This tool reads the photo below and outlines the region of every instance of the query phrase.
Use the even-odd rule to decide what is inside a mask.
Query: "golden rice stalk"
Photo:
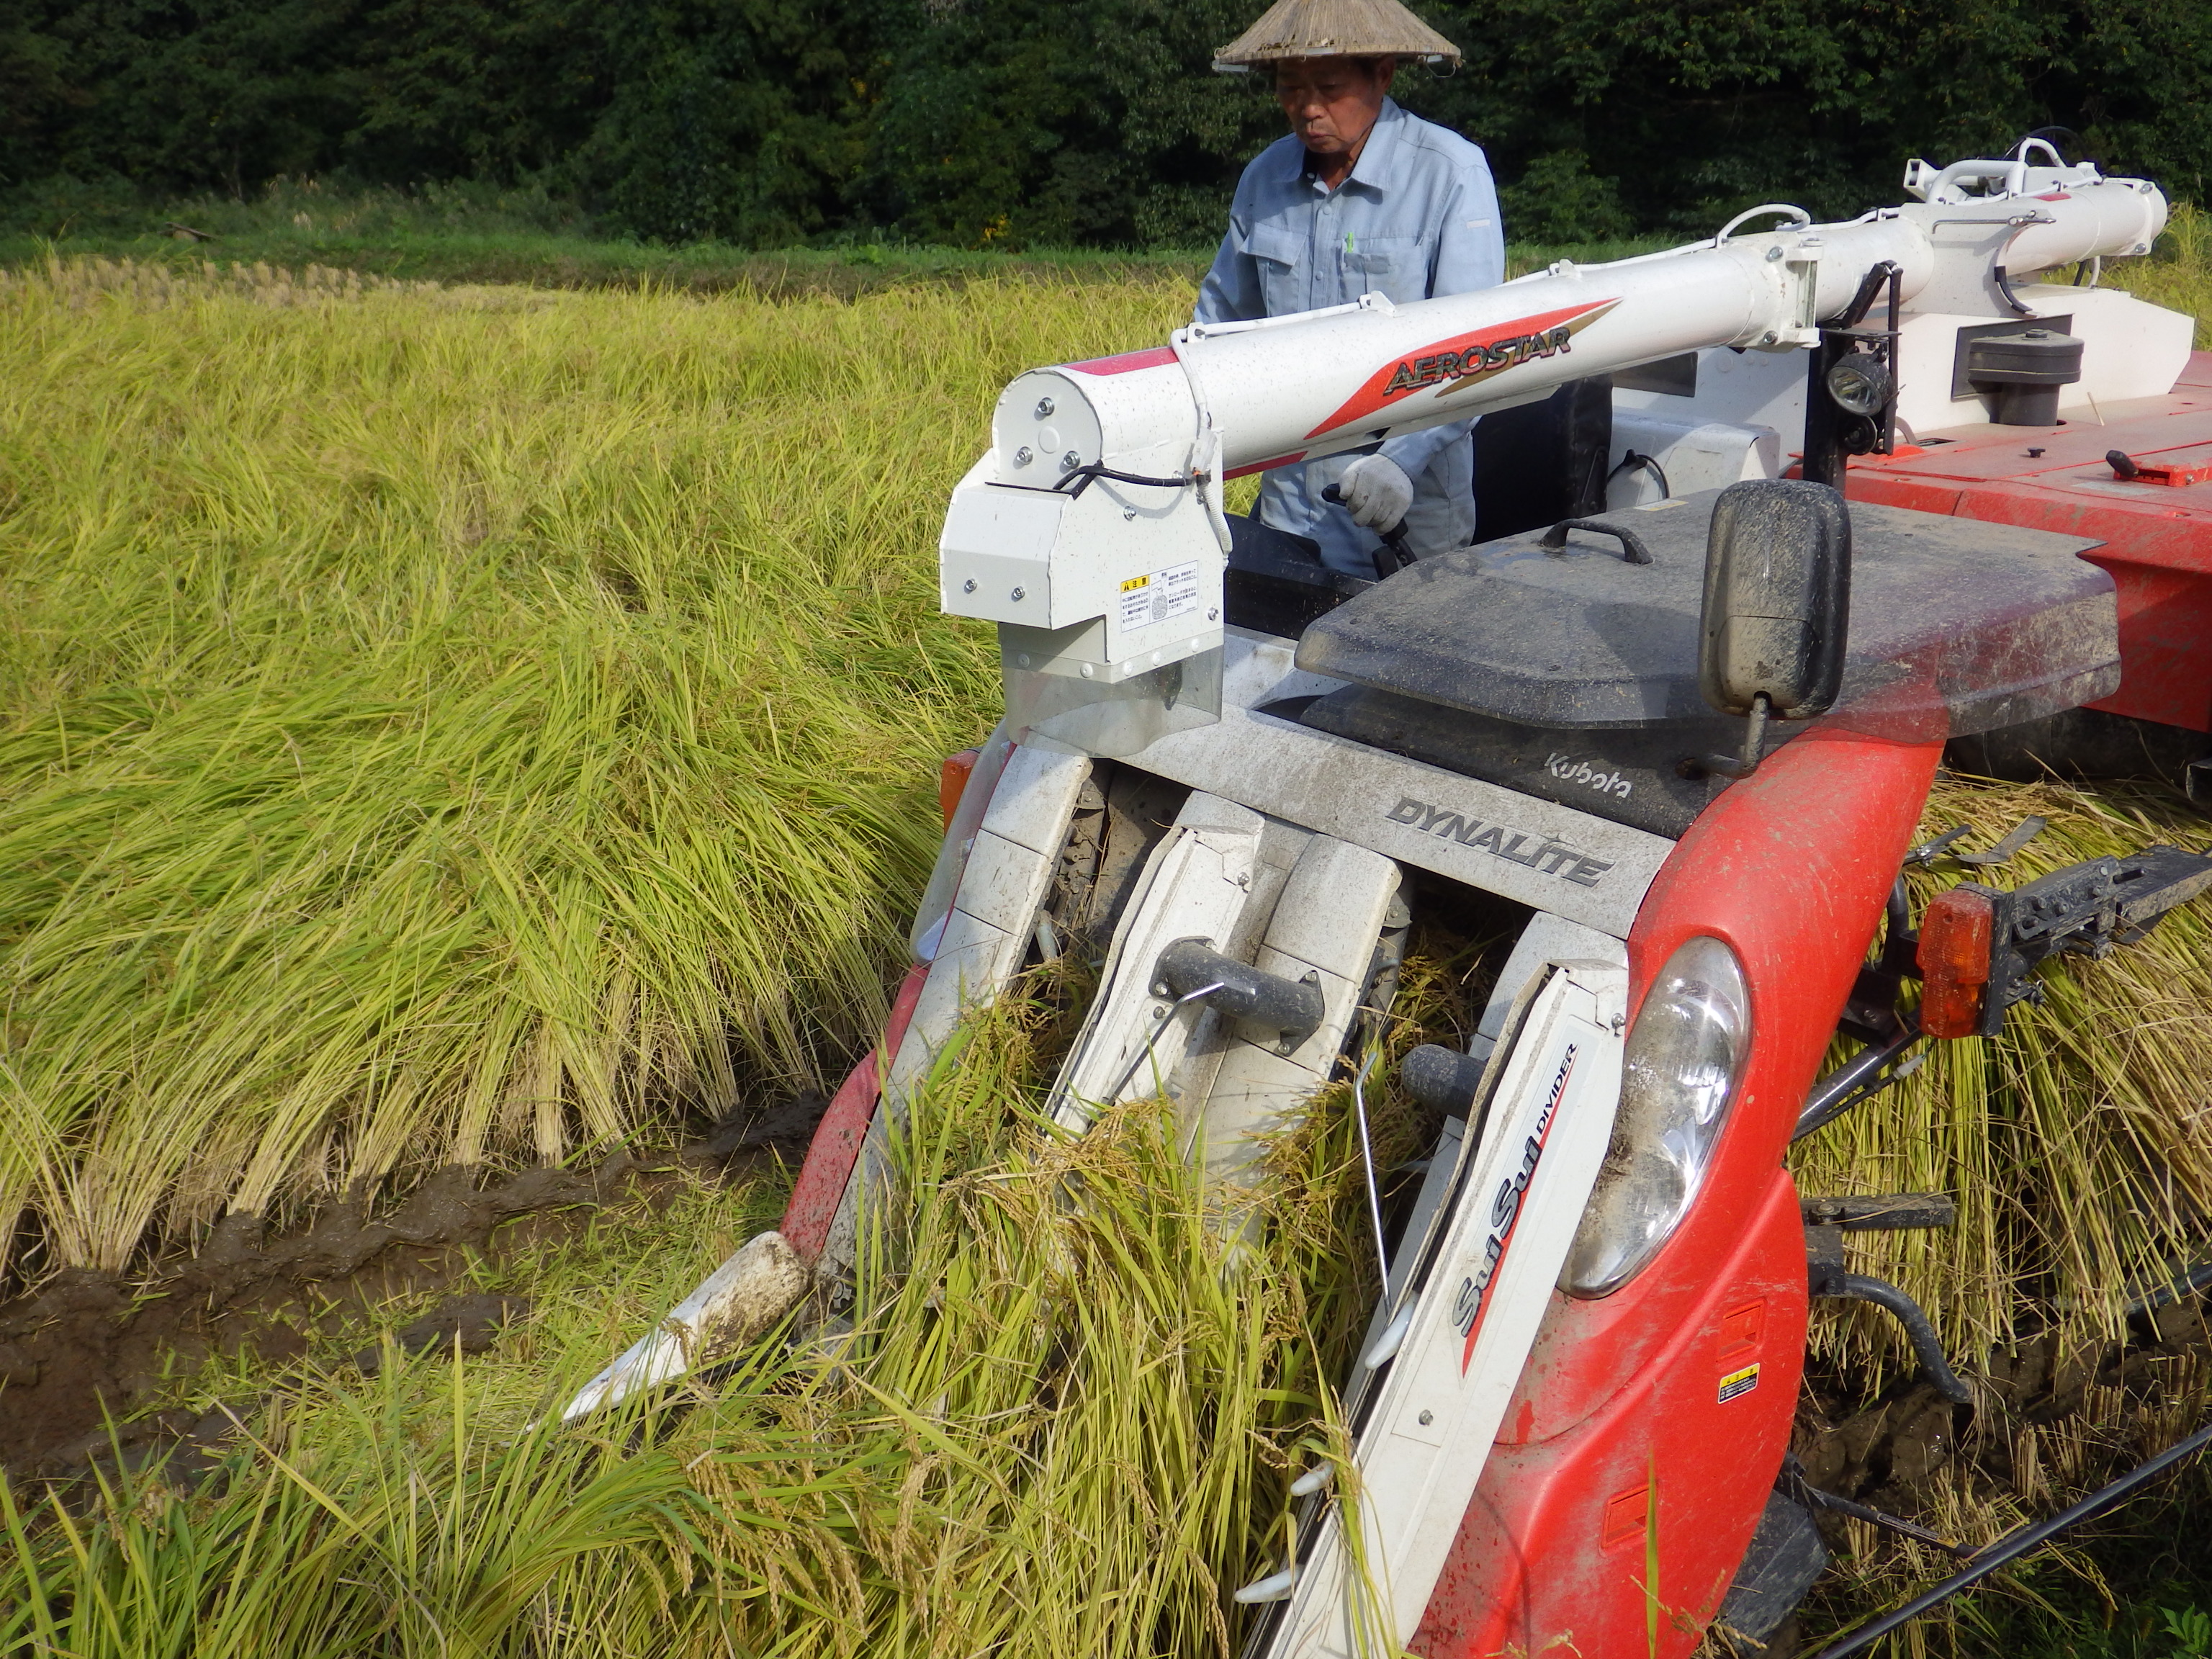
[[[0,290],[0,1044],[9,1111],[33,1123],[0,1162],[0,1242],[36,1220],[28,1269],[125,1267],[148,1242],[187,1242],[228,1208],[276,1217],[449,1164],[544,1161],[731,1109],[743,1095],[826,1085],[881,1018],[884,981],[938,834],[927,784],[938,758],[988,727],[997,690],[987,641],[937,614],[931,562],[942,501],[969,462],[997,386],[1030,362],[1157,337],[1188,298],[1170,283],[888,291],[851,305],[599,291],[476,306],[430,292],[271,309],[256,297],[277,274],[234,270],[193,280],[100,260],[51,265]],[[336,296],[355,285],[310,272],[289,289]],[[139,304],[159,276],[174,303]]]
[[[1958,1200],[1956,1231],[1859,1233],[1850,1241],[1855,1268],[1895,1280],[1927,1306],[1953,1353],[1973,1368],[1981,1355],[2033,1332],[2055,1329],[2065,1346],[2117,1335],[2127,1297],[2212,1252],[2212,905],[2200,900],[2169,914],[2146,939],[2097,963],[2070,956],[2041,970],[2045,1001],[2015,1007],[2000,1037],[1933,1043],[1920,1069],[1800,1146],[1792,1162],[1804,1192],[1937,1191]],[[2136,785],[2004,784],[1947,776],[1932,793],[1921,829],[1929,836],[1963,822],[1976,827],[1966,848],[1987,848],[2026,816],[2044,816],[2050,826],[2008,865],[1994,871],[1915,873],[1914,905],[1966,877],[2008,888],[2075,862],[2162,842],[2202,852],[2212,839],[2203,819],[2166,790]],[[1814,1324],[1814,1352],[1851,1364],[1913,1367],[1893,1320],[1859,1304],[1819,1304]]]
[[[562,1428],[521,1428],[604,1354],[606,1306],[646,1281],[625,1316],[648,1318],[720,1249],[697,1214],[646,1225],[651,1246],[631,1257],[586,1244],[527,1278],[538,1308],[490,1357],[388,1363],[378,1377],[308,1375],[275,1384],[223,1480],[196,1490],[149,1470],[88,1504],[50,1499],[27,1516],[0,1504],[16,1547],[0,1554],[0,1648],[25,1643],[93,1659],[138,1659],[173,1632],[198,1632],[238,1659],[379,1651],[684,1656],[775,1653],[797,1659],[994,1655],[1001,1659],[1229,1659],[1249,1616],[1228,1592],[1281,1565],[1290,1480],[1344,1449],[1331,1389],[1365,1310],[1343,1294],[1368,1273],[1355,1134],[1340,1095],[1281,1150],[1269,1249],[1237,1261],[1160,1103],[1125,1106],[1073,1142],[1042,1121],[1031,1017],[1010,1006],[978,1023],[925,1087],[899,1158],[908,1190],[889,1207],[846,1334],[788,1351],[778,1332],[726,1376],[659,1412]]]

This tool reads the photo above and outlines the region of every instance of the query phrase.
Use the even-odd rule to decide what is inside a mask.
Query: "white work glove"
[[[1378,453],[1357,459],[1345,471],[1339,483],[1343,502],[1358,525],[1380,532],[1394,527],[1404,518],[1413,499],[1413,483],[1406,471],[1395,462]]]

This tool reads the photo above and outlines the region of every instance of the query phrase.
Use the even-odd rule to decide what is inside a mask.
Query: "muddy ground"
[[[14,1477],[68,1478],[107,1458],[118,1444],[128,1457],[224,1437],[236,1426],[224,1413],[163,1412],[131,1419],[161,1388],[164,1376],[211,1352],[247,1351],[276,1360],[303,1356],[315,1340],[343,1329],[397,1296],[431,1293],[463,1283],[476,1259],[535,1249],[582,1231],[599,1208],[614,1204],[652,1206],[670,1201],[694,1179],[745,1179],[801,1159],[825,1102],[808,1096],[740,1116],[662,1161],[640,1162],[619,1152],[592,1170],[544,1168],[504,1175],[459,1167],[435,1173],[397,1207],[378,1215],[336,1206],[304,1231],[271,1236],[256,1216],[228,1216],[197,1254],[165,1261],[142,1277],[70,1271],[0,1310],[0,1468]],[[395,1334],[403,1351],[459,1343],[465,1352],[482,1351],[527,1302],[476,1292],[452,1296]],[[368,1370],[381,1362],[381,1349],[366,1349],[353,1360]]]
[[[1810,1486],[1942,1529],[1946,1488],[1969,1497],[1957,1543],[1966,1549],[1987,1545],[2003,1529],[1997,1499],[2039,1518],[2055,1512],[2083,1490],[2104,1483],[2187,1432],[2204,1419],[2212,1387],[2212,1311],[2203,1295],[2181,1295],[2133,1316],[2126,1340],[2064,1349],[2053,1336],[2030,1337],[1964,1369],[1977,1385],[1973,1406],[1954,1406],[1925,1382],[1908,1376],[1869,1403],[1847,1377],[1814,1369],[1801,1401],[1792,1448]],[[1827,1513],[1819,1516],[1832,1553],[1847,1547],[1842,1522]]]

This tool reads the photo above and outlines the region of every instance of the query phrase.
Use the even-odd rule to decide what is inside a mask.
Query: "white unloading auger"
[[[1610,264],[1553,267],[1491,290],[1396,307],[1376,296],[1331,312],[1179,331],[1169,347],[1023,374],[999,399],[992,447],[956,489],[940,546],[943,609],[1000,625],[1013,748],[996,738],[947,837],[908,1012],[886,1037],[884,1104],[869,1121],[876,1072],[866,1065],[860,1132],[830,1170],[835,1224],[763,1235],[738,1253],[568,1406],[572,1419],[677,1376],[769,1328],[819,1279],[842,1277],[862,1190],[886,1164],[859,1144],[879,1145],[964,1007],[988,1002],[1020,969],[1091,756],[1121,755],[1218,713],[1227,527],[1218,501],[1224,477],[1359,449],[1393,434],[1538,399],[1565,383],[1716,347],[1794,355],[1886,264],[1910,309],[1998,320],[2027,314],[2019,292],[2038,272],[2148,249],[2166,220],[2166,202],[2150,183],[2017,159],[1911,169],[1906,186],[1923,200],[1826,226],[1794,208],[1759,209],[1693,246]],[[1342,890],[1342,843],[1271,850],[1231,804],[1194,799],[1186,828],[1226,880],[1312,861],[1311,890]],[[1356,920],[1316,945],[1307,912],[1252,915],[1289,979],[1333,951],[1360,955],[1389,902],[1390,874],[1363,870]],[[1141,1045],[1164,1073],[1189,1031],[1154,1032],[1144,974],[1133,975],[1133,1006],[1096,1009],[1084,1047],[1106,1076]],[[1237,1124],[1259,1124],[1294,1108],[1331,1062],[1256,1054],[1243,1060]],[[1330,1626],[1323,1572],[1284,1621],[1294,1646],[1328,1648],[1351,1638]],[[1523,1319],[1501,1312],[1486,1338],[1510,1387]],[[1562,977],[1557,994],[1605,1001],[1611,964]],[[1319,1042],[1346,1030],[1349,1006],[1333,991]],[[1418,1586],[1400,1576],[1382,1593],[1395,1607],[1419,1607]],[[1210,1132],[1203,1155],[1228,1170],[1245,1161]],[[1184,883],[1160,901],[1201,908],[1215,900]],[[1744,223],[1776,214],[1793,221],[1778,230],[1742,231]],[[1611,1104],[1593,1097],[1582,1116],[1589,1133]]]
[[[1821,322],[1845,311],[1875,270],[1893,266],[1900,300],[1917,312],[2000,318],[2028,316],[2017,286],[2054,267],[2148,251],[2166,220],[2164,197],[2148,181],[2102,178],[2094,165],[2035,167],[2016,161],[1912,168],[1907,181],[1934,198],[1823,225],[1793,206],[1753,209],[1705,242],[1615,263],[1580,267],[1566,262],[1492,289],[1399,306],[1373,295],[1353,305],[1262,321],[1190,326],[1164,348],[1030,371],[1009,384],[994,414],[994,444],[957,488],[940,544],[941,605],[948,613],[1000,623],[1010,716],[1015,726],[1095,754],[1127,753],[1169,730],[1208,718],[1220,641],[1226,532],[1218,508],[1220,478],[1370,447],[1387,436],[1539,399],[1565,383],[1717,347],[1790,355],[1820,343]],[[1972,177],[2006,192],[1967,198],[1959,185]],[[1795,221],[1777,230],[1741,228],[1779,216]]]

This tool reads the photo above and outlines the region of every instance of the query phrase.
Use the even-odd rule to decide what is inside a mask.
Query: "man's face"
[[[1346,58],[1291,59],[1279,65],[1275,73],[1275,91],[1292,131],[1310,152],[1324,157],[1350,154],[1359,146],[1377,118],[1395,68],[1389,58],[1372,67],[1358,60]]]

